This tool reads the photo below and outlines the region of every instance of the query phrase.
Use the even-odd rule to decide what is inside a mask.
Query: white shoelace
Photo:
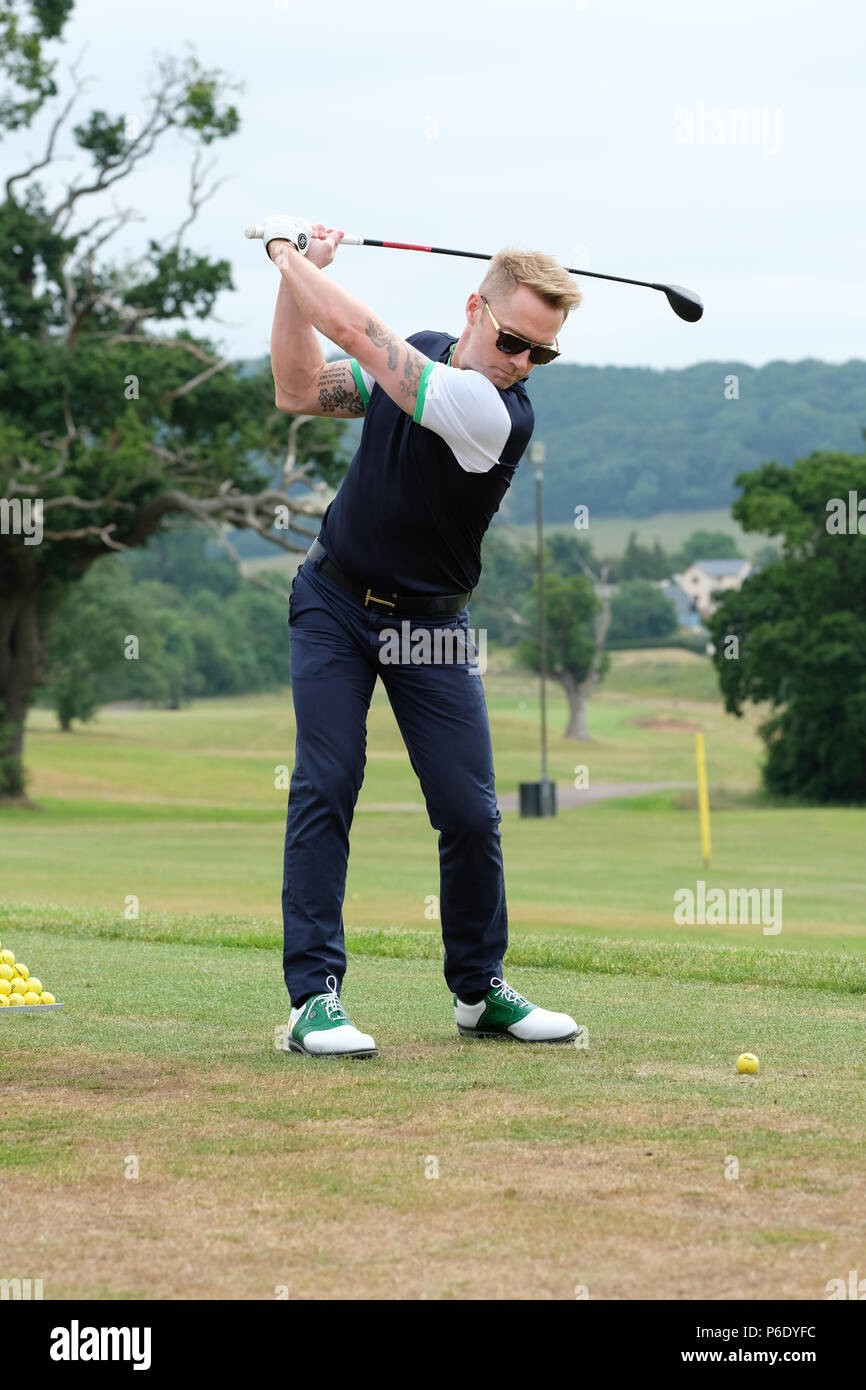
[[[320,996],[329,1020],[338,1017],[348,1018],[337,993],[337,981],[335,976],[330,975],[325,979],[329,992]]]
[[[491,980],[491,986],[497,989],[500,998],[509,1003],[524,1004],[529,1002],[513,988],[509,986],[502,980],[494,976]]]

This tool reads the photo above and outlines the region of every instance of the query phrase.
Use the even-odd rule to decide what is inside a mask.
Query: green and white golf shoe
[[[580,1030],[575,1021],[568,1015],[549,1011],[534,1005],[500,979],[495,976],[484,998],[478,1004],[466,1004],[453,995],[456,1022],[459,1033],[465,1038],[511,1037],[522,1043],[563,1043],[574,1039]]]
[[[336,976],[331,975],[325,980],[329,991],[310,997],[298,1008],[293,1008],[289,1020],[283,1050],[298,1052],[309,1056],[366,1058],[378,1055],[374,1039],[356,1029],[349,1018],[339,998]]]

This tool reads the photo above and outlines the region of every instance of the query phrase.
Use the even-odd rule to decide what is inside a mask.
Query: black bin
[[[519,784],[519,811],[521,817],[547,817],[556,815],[556,783],[550,780],[523,783]]]

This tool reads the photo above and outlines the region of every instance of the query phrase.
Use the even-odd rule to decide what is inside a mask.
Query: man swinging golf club
[[[377,676],[381,676],[439,839],[441,921],[445,978],[452,995],[457,1028],[463,1037],[505,1036],[526,1043],[567,1043],[579,1030],[572,1017],[533,1005],[503,980],[507,914],[489,721],[476,655],[468,631],[468,600],[480,577],[480,544],[529,442],[535,418],[523,383],[534,367],[558,357],[558,333],[582,297],[566,270],[550,255],[505,249],[493,258],[478,290],[469,294],[461,336],[424,330],[401,340],[368,308],[325,275],[344,233],[291,215],[267,218],[262,239],[281,276],[270,344],[277,408],[295,414],[365,418],[361,443],[292,586],[289,619],[297,741],[287,814],[283,878],[284,975],[292,1006],[284,1047],[310,1055],[369,1057],[378,1052],[373,1038],[354,1027],[338,997],[346,966],[342,913],[352,820],[366,761],[366,719]],[[383,661],[383,642],[407,620],[422,652],[463,645],[465,659]],[[325,363],[314,328],[349,355],[345,360]]]

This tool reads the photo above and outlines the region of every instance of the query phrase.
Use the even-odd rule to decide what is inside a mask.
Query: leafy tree
[[[641,545],[637,538],[637,532],[633,531],[630,535],[624,554],[614,567],[617,579],[620,583],[632,580],[660,580],[671,576],[674,567],[672,559],[664,550],[657,539],[651,547]]]
[[[189,617],[183,612],[184,596],[170,586],[156,582],[134,586],[128,569],[119,556],[112,556],[93,566],[78,584],[71,587],[45,642],[46,672],[41,695],[42,701],[55,709],[62,729],[69,732],[74,720],[90,721],[99,706],[115,700],[139,699],[176,708],[197,693],[204,693],[204,683],[196,668],[196,654]],[[129,643],[130,637],[136,639],[137,651]]]
[[[495,523],[484,538],[482,576],[470,602],[473,625],[486,629],[489,640],[511,645],[519,640],[527,625],[526,602],[537,576],[538,561],[535,547],[525,542],[512,540],[504,526]],[[588,539],[584,536],[555,532],[544,538],[544,570],[566,577],[598,569],[599,565]]]
[[[68,732],[74,720],[89,721],[100,704],[119,696],[124,684],[124,659],[118,635],[138,632],[141,614],[127,574],[116,562],[95,566],[70,593],[75,599],[64,604],[58,620],[49,631],[46,647],[47,671],[44,692],[45,701],[55,709],[61,729]]]
[[[287,604],[275,594],[264,592],[251,583],[245,583],[226,601],[225,610],[234,630],[243,633],[254,658],[251,689],[261,690],[276,689],[288,685],[291,678]]]
[[[536,557],[533,548],[523,542],[515,543],[508,536],[501,525],[494,524],[484,537],[482,555],[482,575],[470,601],[470,609],[473,626],[486,630],[489,641],[510,645],[517,640],[523,625],[521,606],[536,571]]]
[[[703,559],[743,559],[735,538],[728,533],[719,531],[696,530],[687,538],[674,558],[674,568],[680,573],[696,560]]]
[[[73,66],[74,87],[56,112],[42,156],[7,177],[0,213],[0,741],[0,798],[24,791],[23,730],[28,707],[45,675],[45,642],[65,598],[95,562],[112,553],[139,547],[180,513],[224,536],[229,527],[250,528],[287,551],[302,552],[316,533],[325,498],[310,487],[312,465],[332,477],[344,463],[339,420],[295,418],[290,425],[275,407],[273,381],[267,364],[254,373],[222,356],[209,337],[191,328],[209,317],[219,294],[233,289],[230,263],[211,260],[183,241],[201,208],[220,184],[205,185],[213,166],[201,167],[202,148],[236,133],[240,117],[228,94],[237,87],[187,54],[160,58],[139,130],[132,131],[124,117],[96,109],[71,128],[77,158],[88,167],[67,187],[51,194],[30,176],[53,168],[62,156],[54,150],[83,87]],[[70,0],[0,3],[0,72],[10,83],[0,94],[0,130],[27,128],[58,91],[45,44],[60,37],[72,7]],[[188,203],[174,232],[151,236],[147,253],[124,264],[106,259],[105,245],[135,214],[133,209],[106,211],[100,197],[152,157],[166,157],[169,138],[193,148]],[[185,641],[178,626],[173,691],[180,699]]]
[[[599,563],[588,538],[576,533],[567,533],[555,532],[545,539],[545,568],[550,568],[556,573],[566,577],[570,575],[584,573],[587,567],[597,570]]]
[[[111,557],[94,566],[71,591],[48,635],[46,679],[41,700],[56,709],[62,729],[69,730],[74,720],[89,720],[101,704],[124,699],[138,699],[171,709],[179,708],[195,695],[215,695],[277,688],[290,682],[286,603],[244,580],[226,600],[203,588],[191,597],[163,581],[150,580],[134,585],[124,557]],[[135,637],[138,649],[132,649],[128,639]],[[118,633],[126,634],[122,651]]]
[[[201,674],[205,690],[216,695],[236,694],[252,685],[250,667],[255,665],[245,641],[238,641],[239,633],[231,631],[231,627],[220,610],[219,602],[213,594],[201,593],[190,604],[191,631],[196,655],[196,668]]]
[[[592,581],[585,573],[568,577],[547,573],[544,578],[544,603],[548,674],[563,686],[570,707],[564,738],[590,740],[586,719],[586,703],[591,693],[607,672],[611,660],[604,647],[610,611],[597,595]],[[533,672],[541,670],[541,649],[537,625],[519,644],[516,652],[517,660]],[[533,583],[528,596],[527,612],[537,613],[538,585]]]
[[[768,543],[759,547],[754,553],[752,557],[752,564],[756,569],[765,567],[778,561],[781,557],[781,552],[777,546]]]
[[[225,598],[235,592],[243,582],[237,563],[224,551],[214,554],[208,552],[214,540],[203,527],[183,522],[169,526],[152,537],[146,546],[126,554],[123,558],[134,580],[158,579],[173,586],[186,596],[205,588]]]
[[[866,456],[820,451],[798,460],[790,470],[771,462],[737,480],[743,490],[732,511],[745,530],[782,537],[782,557],[748,578],[739,591],[728,591],[708,626],[716,649],[714,659],[727,709],[740,716],[745,702],[771,705],[771,716],[760,726],[766,749],[762,778],[769,791],[815,802],[863,803],[866,799],[866,515],[854,516],[854,531],[835,532],[828,507],[836,498],[848,508],[849,491],[866,500]]]
[[[608,637],[612,641],[673,636],[677,630],[677,616],[673,603],[661,590],[647,580],[638,579],[625,581],[610,598],[611,620]]]
[[[187,614],[174,608],[152,610],[153,646],[147,649],[149,658],[137,664],[130,676],[128,695],[147,700],[173,710],[180,709],[195,696],[206,693],[205,680],[197,665],[198,655],[191,625]]]

